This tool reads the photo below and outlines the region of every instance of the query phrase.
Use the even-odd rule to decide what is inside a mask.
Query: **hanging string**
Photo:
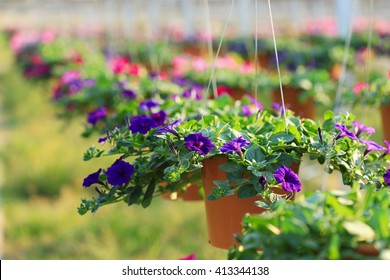
[[[206,29],[207,43],[209,58],[210,61],[212,61],[214,56],[213,52],[212,37],[211,22],[210,13],[209,2],[208,0],[204,0],[205,11],[206,17]],[[213,96],[216,97],[217,95],[217,85],[215,77],[212,78]],[[205,95],[208,99],[208,90]]]
[[[367,56],[365,62],[365,78],[366,86],[369,88],[370,83],[369,78],[369,73],[371,61],[372,40],[373,21],[374,11],[374,0],[370,0],[370,7],[369,26],[368,30],[367,49],[366,47],[367,52]],[[367,98],[366,94],[363,94],[363,122],[367,121],[366,120],[366,106]]]
[[[255,96],[256,104],[258,101],[258,60],[258,2],[259,1],[255,0],[255,51],[254,53],[255,57],[254,62],[255,60],[255,82],[254,84],[255,88]]]
[[[236,0],[232,0],[229,13],[225,23],[223,31],[221,35],[221,39],[220,39],[216,54],[215,58],[212,65],[210,77],[206,91],[204,98],[204,103],[206,106],[208,95],[212,81],[214,77],[215,67],[216,69],[216,64],[219,54],[225,35],[227,29],[230,21],[234,5],[235,1]],[[214,97],[216,97],[216,92],[214,92]]]
[[[346,74],[346,69],[349,52],[352,34],[352,19],[353,9],[356,5],[356,0],[352,2],[351,1],[350,16],[350,22],[348,30],[344,48],[343,57],[343,61],[342,68],[338,82],[338,85],[336,93],[334,109],[335,112],[338,113],[341,106],[341,97],[345,82]]]
[[[339,113],[339,109],[341,106],[341,96],[345,81],[346,75],[346,69],[352,34],[352,21],[353,9],[356,5],[356,0],[351,2],[350,13],[349,20],[350,18],[349,25],[347,35],[344,48],[342,70],[338,81],[338,85],[336,93],[335,103],[334,107],[334,111],[337,115]],[[328,180],[329,174],[325,172],[323,173],[321,189],[323,191],[327,190]],[[330,162],[330,156],[329,152],[332,147],[332,142],[330,141],[327,146],[325,165],[326,169]]]
[[[288,130],[288,126],[286,114],[286,110],[285,106],[283,90],[281,74],[278,56],[278,52],[277,48],[275,32],[273,22],[272,12],[270,0],[268,0],[269,13],[270,13],[271,28],[272,32],[274,47],[276,61],[277,69],[278,74],[280,91],[282,104],[282,108],[285,122],[286,130],[287,132]]]

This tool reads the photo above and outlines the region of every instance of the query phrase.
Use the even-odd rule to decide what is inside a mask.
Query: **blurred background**
[[[80,136],[84,128],[85,119],[80,117],[67,122],[58,119],[58,112],[51,102],[53,81],[32,81],[24,78],[17,66],[7,38],[6,31],[15,30],[53,31],[60,34],[73,34],[87,41],[103,31],[112,48],[125,41],[151,41],[157,38],[168,41],[183,37],[221,35],[233,1],[225,0],[135,0],[131,1],[77,0],[60,1],[40,0],[0,0],[0,198],[1,211],[0,222],[0,255],[2,259],[176,259],[195,253],[198,259],[226,259],[226,251],[211,247],[208,243],[203,203],[159,200],[147,209],[117,205],[106,207],[93,215],[79,216],[76,210],[82,197],[86,195],[82,185],[83,178],[104,163],[109,164],[112,159],[103,159],[84,163],[82,157],[85,150],[96,143],[96,138],[84,138]],[[351,21],[354,28],[351,36],[375,22],[375,29],[389,32],[390,12],[390,0],[360,1],[346,0],[271,0],[277,39],[295,32],[313,32],[318,29],[324,34],[346,38]],[[260,37],[272,34],[267,0],[258,0],[258,26],[256,30],[255,4],[254,0],[236,0],[225,37],[252,36],[257,29]],[[302,165],[301,173],[308,186],[319,187],[322,171],[313,167]],[[380,129],[379,113],[375,110],[367,109],[367,124]]]

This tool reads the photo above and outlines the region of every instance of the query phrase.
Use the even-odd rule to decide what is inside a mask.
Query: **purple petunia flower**
[[[171,79],[172,82],[182,87],[186,87],[191,85],[193,83],[187,79],[183,77],[176,76]]]
[[[160,105],[160,103],[152,99],[145,101],[140,103],[139,108],[145,110],[151,110],[151,109]]]
[[[282,188],[284,191],[291,192],[298,192],[301,190],[302,186],[301,182],[298,176],[293,170],[289,168],[284,165],[282,165],[275,171],[274,176],[277,183],[281,183]]]
[[[284,113],[283,107],[281,103],[273,102],[271,106],[272,108],[275,112],[280,114],[283,115]],[[289,107],[289,105],[287,104],[285,104],[285,109],[288,109]]]
[[[101,107],[89,113],[87,119],[88,123],[93,124],[91,125],[96,125],[96,124],[99,120],[103,119],[107,116],[107,112],[105,108],[103,107]]]
[[[381,151],[386,150],[386,149],[377,143],[373,141],[363,139],[359,140],[366,145],[366,149],[364,153],[364,156],[368,154],[370,152],[376,150]]]
[[[250,95],[246,94],[245,97],[247,97],[251,103],[253,105],[259,110],[260,110],[264,109],[264,105],[259,101],[257,99]]]
[[[102,181],[99,178],[100,174],[102,170],[101,168],[96,172],[92,173],[86,177],[83,181],[83,186],[85,187],[89,187],[94,184],[99,184],[104,185]]]
[[[264,176],[260,176],[259,178],[259,182],[262,187],[264,187],[266,185],[267,181],[266,177]]]
[[[120,159],[116,160],[112,166],[107,169],[106,174],[108,183],[114,186],[121,186],[125,184],[129,183],[130,179],[134,172],[134,166],[129,163],[124,161],[120,158]]]
[[[238,155],[242,156],[242,148],[249,145],[251,143],[245,139],[241,136],[238,137],[229,142],[224,144],[220,149],[221,152],[234,153],[235,151]]]
[[[132,133],[137,133],[145,134],[150,130],[153,128],[157,127],[158,125],[153,119],[145,115],[141,115],[139,116],[135,116],[130,122],[130,126],[129,128]]]
[[[243,105],[242,108],[242,112],[244,116],[248,117],[252,115],[253,113],[249,105]]]
[[[182,97],[189,99],[202,100],[202,87],[198,85],[195,85],[186,90],[182,93]]]
[[[122,94],[125,98],[130,99],[135,99],[136,97],[136,92],[134,90],[130,89],[124,89],[126,88],[122,89]]]
[[[173,128],[183,121],[180,119],[173,122],[174,123],[169,124],[162,128],[160,128],[156,134],[162,134],[167,133],[169,132],[173,134],[179,138],[180,138],[180,136],[176,130]]]
[[[105,143],[108,139],[107,135],[106,137],[103,137],[98,139],[98,143]]]
[[[352,123],[356,131],[356,136],[358,136],[363,132],[370,134],[374,134],[375,133],[375,129],[372,127],[368,127],[361,123],[356,121],[353,121]]]
[[[383,176],[386,184],[388,185],[386,186],[390,186],[390,169],[388,169]]]
[[[186,148],[192,151],[196,151],[200,154],[205,155],[210,152],[210,150],[214,148],[214,146],[212,142],[209,138],[204,136],[200,133],[194,133],[196,134],[191,134],[185,137],[184,136],[185,146]]]
[[[337,123],[335,123],[335,128],[339,130],[340,130],[340,132],[337,136],[336,139],[339,139],[346,136],[347,137],[351,139],[356,140],[358,139],[356,135],[352,132],[348,130],[348,129],[345,125]]]
[[[164,125],[165,121],[168,117],[167,113],[165,111],[161,110],[159,112],[151,114],[151,118],[155,121],[158,126],[160,126]]]

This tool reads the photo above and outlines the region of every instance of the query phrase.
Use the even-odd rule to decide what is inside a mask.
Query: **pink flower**
[[[120,74],[124,72],[127,68],[129,63],[129,59],[128,58],[120,57],[118,58],[116,58],[110,61],[110,67],[114,74]]]
[[[360,94],[361,92],[362,91],[368,88],[368,84],[367,84],[363,82],[359,82],[355,84],[353,88],[353,92],[356,94]]]
[[[178,259],[180,260],[196,260],[196,255],[193,253],[189,255],[181,258]]]
[[[222,85],[218,85],[217,88],[217,95],[220,96],[224,94],[226,94],[230,96],[232,96],[232,89],[226,86]]]
[[[195,59],[192,64],[193,68],[197,71],[205,71],[207,68],[207,64],[205,60],[205,59],[199,57]]]

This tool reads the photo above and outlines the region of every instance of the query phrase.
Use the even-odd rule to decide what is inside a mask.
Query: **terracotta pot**
[[[216,248],[229,249],[235,242],[234,235],[242,232],[242,220],[246,213],[253,214],[261,213],[267,211],[267,210],[254,205],[254,202],[260,200],[262,197],[244,198],[239,198],[235,195],[224,197],[214,201],[206,199],[207,197],[215,186],[213,182],[215,180],[227,181],[226,173],[218,168],[219,166],[227,161],[227,157],[224,156],[220,157],[214,157],[203,160],[202,177],[204,189],[205,197],[206,216],[207,220],[209,243]],[[278,192],[282,195],[283,191],[279,192],[279,187]]]
[[[200,196],[199,192],[200,186],[199,186],[195,184],[191,184],[182,192],[178,193],[178,197],[184,200],[185,201],[201,201],[204,199]]]
[[[389,104],[383,105],[381,107],[382,128],[383,138],[384,139],[388,141],[390,141],[390,123],[388,123],[386,122],[390,120],[390,102]]]
[[[297,88],[289,87],[283,87],[284,99],[285,106],[289,109],[295,112],[298,116],[311,119],[315,119],[315,109],[314,100],[311,96],[304,101],[300,103],[299,96],[302,90]],[[273,102],[282,103],[281,94],[279,89],[272,92],[272,96]]]
[[[264,69],[271,70],[271,56],[268,54],[264,52],[265,53],[259,53],[257,56],[257,62],[260,69]]]

